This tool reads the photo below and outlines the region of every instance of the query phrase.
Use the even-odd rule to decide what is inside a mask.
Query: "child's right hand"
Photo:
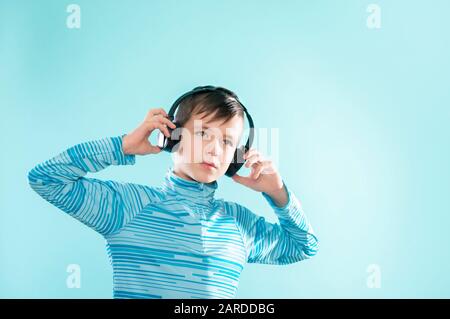
[[[151,144],[149,138],[154,129],[159,129],[165,136],[170,137],[170,134],[166,126],[168,126],[175,130],[176,126],[168,118],[167,114],[161,107],[156,109],[151,109],[148,113],[144,121],[131,133],[123,137],[122,147],[124,154],[135,155],[157,154],[162,151],[159,147]]]

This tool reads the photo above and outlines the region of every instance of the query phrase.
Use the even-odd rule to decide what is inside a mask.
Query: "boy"
[[[98,232],[106,239],[106,247],[113,269],[113,298],[234,298],[238,286],[239,277],[245,263],[256,263],[286,265],[312,257],[318,252],[318,241],[302,209],[300,202],[285,184],[272,162],[264,159],[258,151],[251,149],[245,155],[245,166],[251,168],[250,176],[233,175],[233,180],[262,194],[279,219],[279,223],[269,223],[242,205],[214,197],[218,179],[225,174],[244,130],[244,111],[235,94],[223,87],[213,92],[195,94],[181,102],[175,119],[182,127],[181,138],[173,157],[174,163],[167,170],[162,185],[158,187],[87,178],[85,174],[97,172],[111,165],[134,165],[136,155],[158,154],[162,149],[149,143],[149,136],[156,128],[169,138],[169,128],[176,128],[163,109],[151,109],[143,122],[132,133],[78,144],[33,168],[28,174],[30,186],[44,199]]]

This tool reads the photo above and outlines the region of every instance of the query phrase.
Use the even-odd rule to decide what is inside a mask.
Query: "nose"
[[[213,137],[212,140],[210,140],[207,147],[208,151],[208,155],[209,154],[212,156],[220,156],[222,153],[222,147],[220,143],[220,141],[217,137]]]

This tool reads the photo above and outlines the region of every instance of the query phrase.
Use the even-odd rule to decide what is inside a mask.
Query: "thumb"
[[[147,140],[144,145],[143,147],[143,151],[144,155],[151,154],[157,154],[161,152],[163,150],[157,146],[150,143],[151,142]]]
[[[236,174],[232,176],[232,179],[236,182],[246,186],[249,186],[251,182],[251,179],[247,177],[241,176],[237,174]]]

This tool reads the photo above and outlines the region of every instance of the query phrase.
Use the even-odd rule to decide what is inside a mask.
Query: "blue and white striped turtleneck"
[[[302,209],[300,202],[284,183],[288,196],[288,203],[283,207],[277,207],[267,194],[261,193],[277,216],[280,223],[270,223],[244,206],[233,202],[215,198],[214,193],[218,186],[218,182],[204,183],[186,180],[173,173],[173,166],[168,168],[162,185],[157,187],[84,177],[88,173],[95,173],[111,165],[134,165],[136,156],[124,154],[122,148],[122,135],[78,144],[33,168],[28,174],[30,186],[44,199],[98,232],[106,239],[106,247],[113,269],[113,298],[233,298],[236,293],[241,272],[246,262],[284,265],[310,258],[318,252],[318,241]]]

